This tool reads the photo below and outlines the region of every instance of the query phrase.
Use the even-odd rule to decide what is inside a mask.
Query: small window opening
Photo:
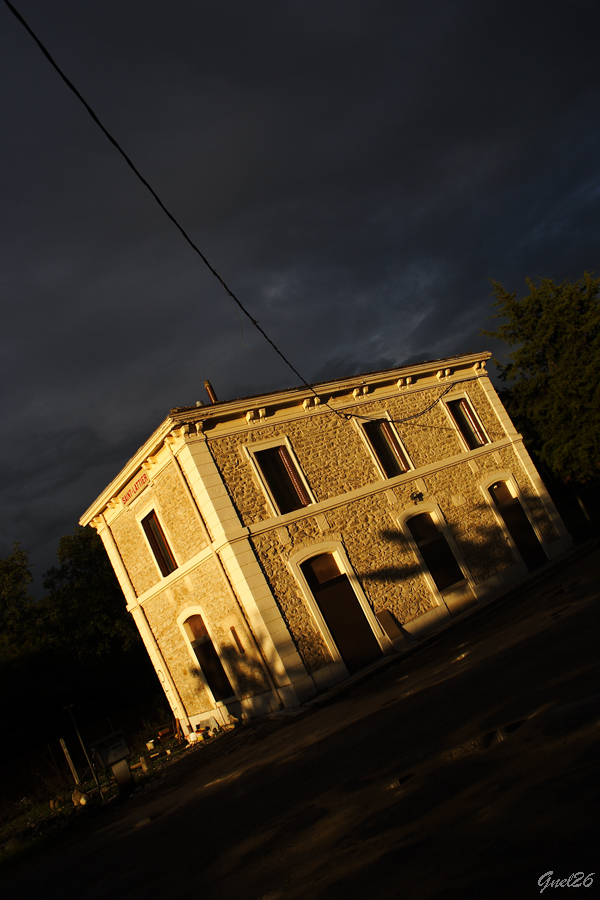
[[[368,422],[364,422],[362,426],[370,445],[378,460],[386,476],[390,478],[409,471],[410,467],[407,457],[390,423],[386,419]]]
[[[305,486],[295,466],[288,449],[283,445],[271,448],[256,451],[254,455],[262,474],[280,514],[284,514],[309,505],[311,501]]]
[[[480,425],[468,400],[463,398],[456,400],[451,400],[447,402],[447,406],[455,422],[469,449],[475,449],[488,443],[488,439]]]
[[[155,512],[153,511],[142,519],[141,524],[149,543],[163,577],[165,577],[178,568],[177,564],[165,537],[165,536]]]

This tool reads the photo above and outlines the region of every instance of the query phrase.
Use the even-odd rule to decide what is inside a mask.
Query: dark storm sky
[[[306,379],[315,380],[494,346],[478,332],[488,324],[491,277],[520,292],[526,275],[573,279],[598,268],[600,164],[600,7],[596,0],[394,2],[134,0],[15,0],[15,5],[202,250]],[[0,556],[17,540],[32,553],[37,582],[53,562],[57,542],[171,408],[204,399],[203,379],[210,378],[221,400],[298,383],[248,322],[241,326],[222,289],[178,234],[4,4],[0,2],[2,302],[2,404]]]

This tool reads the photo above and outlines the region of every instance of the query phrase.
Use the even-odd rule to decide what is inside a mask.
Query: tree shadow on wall
[[[466,528],[457,528],[456,523],[444,521],[462,558],[472,574],[481,573],[481,554],[485,553],[487,572],[485,577],[489,577],[519,561],[512,547],[501,528],[498,524],[473,521],[479,512],[489,516],[490,508],[483,502],[469,508],[469,521]],[[412,543],[400,527],[379,530],[379,536],[384,542],[394,545],[404,558],[413,560],[408,563],[380,567],[358,573],[360,578],[385,583],[396,583],[410,580],[429,571],[422,562],[416,559]],[[534,539],[541,553],[537,557],[533,551],[530,568],[536,568],[548,560],[532,528],[530,539]],[[450,543],[443,542],[456,560],[454,549]],[[415,515],[419,514],[416,506]]]
[[[204,666],[200,665],[192,666],[189,670],[190,674],[197,680],[199,689],[204,690],[208,687],[217,699],[222,699],[233,694],[229,689],[228,685],[237,690],[241,697],[269,691],[270,687],[264,668],[253,654],[246,652],[242,653],[232,646],[220,646],[218,656],[213,660],[206,660]]]
[[[242,696],[269,691],[271,688],[264,667],[256,657],[254,652],[249,652],[250,648],[244,648],[244,653],[232,646],[221,646],[221,657],[226,663],[240,691]]]

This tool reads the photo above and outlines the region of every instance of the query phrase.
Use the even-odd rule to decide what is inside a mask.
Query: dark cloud
[[[317,380],[490,346],[479,333],[490,313],[490,277],[520,290],[526,275],[572,278],[598,268],[600,164],[600,63],[596,47],[600,8],[587,0],[480,3],[475,0],[407,2],[215,2],[122,0],[20,0],[17,6],[128,153],[256,318],[306,378]],[[4,5],[0,9],[3,144],[1,183],[2,308],[3,512],[0,553],[15,540],[32,549],[40,572],[52,564],[56,543],[171,407],[195,403],[208,376],[222,399],[292,385],[297,380],[245,319],[242,324],[221,289],[57,76]]]

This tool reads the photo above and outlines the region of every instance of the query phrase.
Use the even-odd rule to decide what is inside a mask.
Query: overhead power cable
[[[139,180],[146,188],[163,211],[179,231],[185,240],[200,257],[208,269],[218,280],[228,295],[272,347],[284,362],[309,390],[316,395],[315,391],[283,353],[232,291],[221,276],[194,242],[180,223],[167,207],[118,142],[103,124],[97,115],[75,86],[61,69],[48,50],[23,17],[9,0],[4,0],[6,5],[35,41],[44,55],[67,86],[75,95],[83,105],[92,119],[98,126],[120,154]]]
[[[85,99],[59,66],[43,43],[20,13],[9,0],[4,0],[5,4],[33,39],[49,62],[63,81],[79,100],[93,120],[122,157],[138,179],[150,193],[158,205],[175,226],[186,241],[221,284],[226,294],[239,308],[289,368],[311,392],[314,396],[319,397],[316,391],[287,358],[228,286],[218,271],[214,268],[177,219],[170,211],[118,142],[108,130]],[[399,420],[390,420],[399,424],[421,416],[433,408],[450,389],[450,385],[426,408],[420,412]],[[329,403],[323,403],[339,417],[345,419],[356,418],[356,414],[342,412],[333,408]],[[358,416],[363,420],[370,417]]]

